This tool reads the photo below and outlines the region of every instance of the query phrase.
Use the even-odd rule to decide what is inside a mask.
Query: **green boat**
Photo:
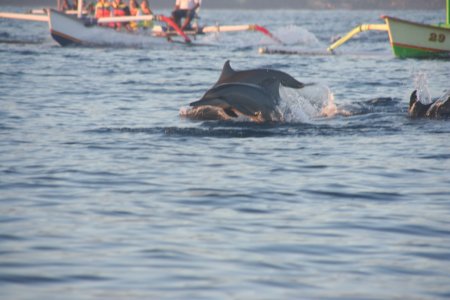
[[[395,56],[402,58],[440,57],[444,57],[450,58],[450,28],[447,23],[442,26],[437,26],[421,24],[387,16],[383,16],[388,27],[389,39]]]
[[[364,24],[355,28],[346,35],[328,47],[327,50],[331,52],[354,36],[356,34],[363,31],[373,30],[388,31],[390,43],[392,47],[395,56],[401,58],[450,58],[450,0],[446,0],[447,14],[445,23],[437,25],[431,25],[418,23],[388,16],[382,16],[386,24]]]

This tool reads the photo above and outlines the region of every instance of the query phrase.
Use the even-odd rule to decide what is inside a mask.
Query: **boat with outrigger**
[[[124,40],[135,40],[136,43],[143,44],[152,44],[156,38],[163,38],[167,41],[188,44],[196,44],[194,41],[197,36],[212,33],[239,32],[248,31],[258,32],[270,38],[280,44],[280,40],[273,35],[267,28],[256,24],[228,25],[199,26],[197,22],[187,30],[183,30],[176,24],[172,18],[162,15],[148,15],[128,16],[95,18],[84,7],[83,0],[78,0],[78,5],[76,10],[69,10],[65,11],[61,10],[61,0],[57,0],[57,9],[51,8],[39,10],[33,10],[27,13],[20,13],[0,12],[0,18],[6,18],[20,20],[40,22],[47,22],[49,26],[50,34],[55,41],[62,46],[78,45],[85,46],[103,46],[111,44],[118,45]],[[114,23],[143,22],[141,21],[149,21],[155,24],[148,30],[137,30],[132,32],[126,31],[118,31],[103,25]]]
[[[446,0],[446,22],[433,25],[420,23],[389,16],[384,16],[380,17],[386,22],[383,24],[364,24],[357,26],[345,35],[337,40],[328,47],[326,51],[317,54],[324,55],[336,54],[335,50],[342,45],[358,34],[365,31],[383,31],[388,33],[389,39],[394,55],[399,58],[442,58],[446,59],[450,58],[450,0]],[[264,47],[259,49],[259,53],[270,54],[290,54],[313,55],[315,54],[302,51],[279,49],[275,47]]]

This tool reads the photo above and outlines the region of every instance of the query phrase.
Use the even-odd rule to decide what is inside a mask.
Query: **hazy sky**
[[[203,8],[252,8],[256,7],[261,8],[276,8],[280,9],[291,8],[295,8],[299,9],[306,8],[345,8],[349,9],[374,8],[405,8],[418,9],[422,8],[427,9],[438,9],[445,8],[445,0],[203,0]],[[56,6],[56,0],[0,0],[0,5],[11,5],[18,6],[35,7]],[[172,7],[176,0],[149,0],[151,6],[156,7]]]

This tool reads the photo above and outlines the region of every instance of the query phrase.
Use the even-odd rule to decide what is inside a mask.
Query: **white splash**
[[[286,26],[278,29],[273,32],[274,35],[282,41],[285,45],[289,45],[304,46],[310,48],[322,47],[323,46],[315,35],[306,29],[305,28],[293,25],[289,25],[291,26]]]
[[[438,98],[436,102],[444,102],[448,99],[450,98],[450,90],[446,90],[444,94]]]
[[[326,45],[319,41],[319,39],[312,33],[305,28],[293,25],[283,27],[276,30],[273,33],[278,39],[282,41],[282,45],[273,41],[270,43],[259,43],[266,46],[259,49],[260,53],[265,53],[265,51],[272,53],[289,53],[313,55],[330,55],[326,50]]]
[[[317,84],[318,85],[308,86],[300,90],[282,87],[280,87],[280,91],[281,101],[278,107],[283,116],[284,122],[297,123],[295,122],[306,123],[310,122],[315,118],[326,116],[329,117],[338,113],[338,110],[334,103],[334,98],[328,87],[323,85]]]
[[[326,105],[322,107],[321,115],[325,117],[332,117],[340,113],[340,112],[335,104],[334,99],[334,94],[329,91],[328,96],[328,101]]]
[[[417,95],[418,101],[419,101],[423,104],[430,104],[432,101],[430,93],[428,87],[428,83],[427,74],[423,72],[419,72],[414,75],[414,87],[416,91],[417,89]]]

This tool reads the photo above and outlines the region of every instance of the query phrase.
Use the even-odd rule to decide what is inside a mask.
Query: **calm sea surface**
[[[214,11],[203,9],[201,21],[206,24],[258,23],[267,27],[292,47],[310,54],[285,56],[258,54],[258,48],[271,42],[256,33],[221,34],[198,38],[204,46],[193,47],[164,43],[148,46],[84,48],[78,47],[61,48],[51,38],[46,24],[0,20],[0,299],[313,299],[450,299],[450,121],[410,120],[406,113],[410,94],[417,86],[435,98],[450,88],[450,60],[399,60],[392,55],[386,33],[367,32],[340,48],[334,56],[322,55],[332,39],[363,23],[381,23],[380,15],[387,14],[428,23],[444,21],[444,11]],[[216,81],[227,58],[235,69],[266,67],[282,70],[305,82],[317,83],[301,91],[282,90],[287,123],[262,125],[236,122],[193,121],[180,117],[180,111],[199,98]],[[327,117],[319,116],[319,107],[333,100],[338,109],[348,112]],[[1,6],[2,10],[18,10]]]

